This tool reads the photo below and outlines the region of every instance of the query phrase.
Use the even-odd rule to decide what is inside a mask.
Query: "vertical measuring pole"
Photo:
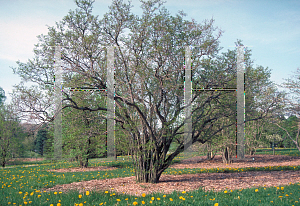
[[[185,114],[184,134],[184,154],[185,158],[191,156],[191,147],[190,147],[192,143],[192,120],[191,109],[192,91],[191,72],[191,49],[188,45],[185,49],[185,73],[184,92]]]
[[[243,159],[245,154],[244,142],[245,132],[245,123],[244,125],[245,119],[245,75],[244,54],[244,46],[238,46],[237,49],[237,158],[239,159]]]
[[[59,160],[62,156],[62,112],[61,114],[62,106],[62,98],[61,94],[62,88],[62,79],[61,58],[61,46],[56,46],[55,49],[55,80],[54,84],[55,96],[55,109],[54,130],[54,158]]]
[[[107,157],[110,158],[116,157],[115,154],[116,154],[115,147],[115,134],[114,136],[115,128],[115,106],[114,97],[115,93],[114,82],[114,46],[111,46],[107,48]]]

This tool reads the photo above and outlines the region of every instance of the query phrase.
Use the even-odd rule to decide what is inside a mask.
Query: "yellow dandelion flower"
[[[82,198],[82,195],[78,195],[79,198]]]
[[[158,200],[160,200],[159,196],[157,199]]]
[[[145,197],[147,195],[144,193],[143,192],[142,197]]]
[[[289,196],[287,193],[285,196]]]
[[[129,198],[124,199],[127,201],[128,199]]]
[[[57,193],[58,192],[54,192],[55,196]]]
[[[284,187],[281,187],[281,190],[284,190]]]
[[[151,197],[151,200],[155,200],[155,198],[153,197]]]
[[[20,192],[19,190],[19,194],[22,194],[21,190]]]
[[[168,199],[171,201],[173,201],[173,199],[171,198]]]
[[[186,191],[182,191],[183,194],[187,192]]]
[[[61,203],[57,203],[57,206],[61,206]]]
[[[119,202],[122,200],[118,199],[116,200]]]
[[[149,201],[150,204],[152,204],[152,201]]]
[[[23,203],[26,205],[29,203],[25,202]]]
[[[258,189],[255,189],[255,192],[258,192]]]
[[[227,193],[227,190],[225,190],[224,193]]]
[[[145,204],[145,201],[140,202],[143,204]]]
[[[163,195],[163,197],[166,197],[166,195]]]
[[[215,203],[214,206],[219,206],[219,204],[217,203]]]
[[[138,202],[133,202],[133,205],[138,205]]]
[[[86,191],[86,192],[87,197],[90,193],[89,191]]]

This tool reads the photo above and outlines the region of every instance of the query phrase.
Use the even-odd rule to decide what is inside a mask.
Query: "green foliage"
[[[16,156],[16,150],[20,145],[18,142],[20,135],[22,132],[22,130],[19,124],[19,122],[15,114],[11,111],[11,107],[6,105],[2,105],[1,107],[0,105],[0,165],[4,168],[7,162],[11,157]]]
[[[42,128],[38,130],[35,141],[34,142],[34,151],[35,151],[42,156],[44,155],[45,148],[46,142],[49,136],[48,131],[47,125],[43,125],[43,127]]]
[[[106,122],[103,117],[105,113],[100,111],[96,112],[84,111],[77,110],[70,108],[66,108],[63,112],[63,145],[64,153],[70,158],[74,158],[78,161],[81,166],[87,165],[89,158],[101,157],[105,156],[106,152]],[[82,106],[90,106],[100,104],[105,104],[104,99],[100,96],[94,93],[81,91],[81,92],[71,94],[74,99],[79,104]],[[80,85],[79,79],[75,84]],[[77,78],[75,77],[73,81]]]
[[[18,67],[13,70],[25,81],[35,82],[39,85],[28,89],[21,85],[16,87],[13,101],[23,112],[22,101],[31,103],[26,110],[32,111],[31,115],[43,121],[53,121],[53,116],[48,110],[54,102],[51,98],[54,94],[53,86],[54,70],[53,62],[54,50],[53,45],[62,45],[62,64],[65,71],[63,75],[64,87],[91,87],[103,90],[107,89],[107,46],[116,45],[114,66],[115,70],[115,94],[114,99],[116,106],[115,119],[117,123],[117,132],[121,128],[126,131],[117,137],[117,154],[123,153],[121,148],[128,146],[135,162],[138,181],[157,182],[162,173],[177,155],[184,150],[184,127],[183,118],[185,107],[183,102],[185,73],[183,66],[186,45],[197,45],[191,50],[193,73],[193,87],[218,88],[230,88],[235,87],[236,75],[236,51],[229,51],[223,54],[219,54],[220,48],[219,41],[222,31],[214,26],[214,19],[206,20],[200,24],[193,20],[185,20],[183,11],[173,16],[162,6],[164,2],[160,0],[142,2],[142,15],[138,16],[131,13],[131,3],[126,3],[121,0],[114,0],[107,13],[100,19],[92,14],[92,1],[76,1],[78,8],[72,11],[54,26],[48,28],[48,34],[38,36],[39,42],[34,48],[35,57],[26,63],[17,62]],[[91,94],[81,92],[81,95],[63,91],[64,124],[64,150],[81,160],[86,162],[94,150],[91,146],[94,141],[103,146],[103,136],[99,133],[103,128],[96,129],[96,125],[103,125],[103,117],[107,107],[105,103],[105,93]],[[227,91],[210,91],[206,93],[195,92],[193,97],[192,142],[200,142],[204,143],[215,138],[217,144],[230,136],[231,142],[234,137],[229,127],[233,127],[236,107],[235,98],[229,96]],[[269,70],[262,67],[253,68],[250,51],[246,49],[245,57],[246,71],[246,120],[262,118],[266,116],[271,112],[278,109],[276,89],[269,79]],[[176,141],[177,147],[171,155],[167,156],[170,147]],[[222,136],[220,132],[227,126],[229,130]],[[72,109],[80,111],[77,115]],[[235,44],[242,45],[241,40]],[[95,150],[94,154],[102,152]],[[228,148],[226,144],[222,147]]]
[[[5,93],[5,92],[0,86],[0,106],[3,104],[6,98]]]

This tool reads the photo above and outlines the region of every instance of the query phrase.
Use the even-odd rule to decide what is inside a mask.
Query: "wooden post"
[[[62,156],[62,112],[61,114],[62,106],[62,93],[61,95],[62,87],[62,79],[61,58],[61,46],[56,46],[55,49],[55,78],[54,83],[55,97],[55,108],[54,129],[54,158],[59,160]]]
[[[245,135],[245,83],[245,75],[244,54],[244,46],[238,46],[237,49],[237,158],[240,159],[244,159],[245,157],[244,139]]]
[[[115,85],[114,78],[114,46],[109,46],[107,49],[107,158],[113,158],[118,159],[116,158],[115,143],[115,133],[114,135],[115,127],[115,105],[114,98],[115,92],[114,83]]]
[[[185,111],[185,115],[184,134],[184,156],[187,157],[191,155],[191,148],[190,150],[192,143],[192,116],[191,111],[192,89],[191,69],[191,49],[188,45],[185,49],[185,74],[184,91],[184,95]]]

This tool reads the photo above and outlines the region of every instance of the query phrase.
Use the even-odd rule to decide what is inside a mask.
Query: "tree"
[[[18,135],[20,127],[19,128],[19,123],[15,115],[11,112],[11,108],[5,105],[0,107],[0,163],[2,167],[6,167],[5,166],[8,160],[11,156],[11,149],[13,144],[15,143],[17,135]]]
[[[289,95],[287,95],[284,99],[286,106],[285,110],[284,111],[290,116],[287,121],[283,121],[287,125],[281,125],[279,124],[283,122],[278,121],[280,119],[274,119],[273,123],[283,130],[289,138],[294,144],[300,152],[299,138],[300,128],[300,123],[299,119],[300,115],[300,103],[299,99],[300,93],[300,70],[298,67],[296,71],[292,77],[293,78],[286,79],[286,82],[285,82],[280,86],[289,90]],[[287,131],[293,127],[294,131],[296,130],[294,129],[297,124],[298,128],[297,133],[289,131]],[[294,126],[291,125],[294,124]]]
[[[219,50],[219,38],[222,32],[213,25],[214,20],[204,21],[201,25],[195,21],[184,20],[185,14],[181,12],[175,16],[171,16],[167,10],[162,6],[163,2],[159,0],[142,1],[143,14],[141,17],[131,14],[131,3],[125,3],[121,0],[114,0],[108,11],[101,20],[92,15],[92,1],[87,0],[75,1],[79,9],[71,12],[53,27],[49,27],[49,34],[39,36],[39,43],[35,47],[35,58],[27,63],[18,62],[18,67],[13,70],[25,80],[38,83],[37,87],[28,89],[21,85],[16,87],[13,101],[20,106],[19,111],[33,113],[35,118],[45,121],[53,120],[50,114],[51,98],[48,96],[53,95],[53,48],[48,46],[63,45],[62,58],[62,64],[65,71],[64,82],[68,82],[75,75],[80,75],[86,86],[102,89],[106,89],[106,46],[115,45],[115,68],[116,92],[114,98],[116,106],[116,122],[129,137],[130,153],[132,154],[137,181],[157,183],[161,175],[169,166],[174,158],[184,150],[184,143],[183,132],[184,122],[179,120],[186,106],[183,102],[184,92],[184,72],[183,65],[185,53],[185,46],[200,45],[192,49],[193,82],[206,88],[224,88],[233,86],[236,63],[231,59],[218,54]],[[235,104],[221,105],[226,101],[221,101],[229,92],[211,91],[205,93],[193,92],[192,138],[191,143],[199,142],[204,143],[215,137],[222,130],[235,124],[231,122],[223,124],[222,119],[237,115],[233,109]],[[64,91],[63,95],[63,109],[71,108],[88,112],[107,111],[106,107],[100,104],[88,106],[79,105],[71,95]],[[260,105],[260,116],[253,119],[260,119],[276,109],[277,93],[269,94],[269,100]],[[167,154],[172,143],[177,143],[176,149],[172,153]]]
[[[4,102],[6,98],[5,93],[5,92],[0,86],[0,106],[3,105]]]
[[[79,111],[75,109],[70,108],[65,110],[63,117],[64,124],[63,143],[64,153],[69,154],[71,158],[75,158],[78,162],[81,167],[88,167],[88,160],[91,158],[105,155],[105,146],[106,136],[105,121],[94,115],[98,115],[96,112],[84,111]]]
[[[34,150],[39,154],[42,156],[44,155],[45,148],[46,142],[48,138],[49,134],[48,136],[48,130],[47,125],[43,125],[41,129],[38,130],[35,141],[34,142],[34,146],[35,146]]]
[[[292,116],[287,119],[287,120],[282,122],[278,121],[278,119],[273,120],[273,122],[272,123],[276,125],[282,130],[283,130],[285,134],[293,143],[297,148],[300,152],[299,138],[300,128],[300,122],[298,118],[293,118],[293,116]],[[283,139],[281,136],[280,138],[281,142]],[[280,136],[279,134],[278,136]]]
[[[300,94],[300,68],[297,68],[296,72],[293,73],[295,74],[290,77],[292,78],[285,79],[285,82],[281,85],[279,85],[283,88],[288,89],[289,93],[287,94],[289,94],[285,99],[287,106],[286,112],[290,114],[289,117],[292,114],[296,115],[298,118],[300,114],[300,102],[299,98]]]

